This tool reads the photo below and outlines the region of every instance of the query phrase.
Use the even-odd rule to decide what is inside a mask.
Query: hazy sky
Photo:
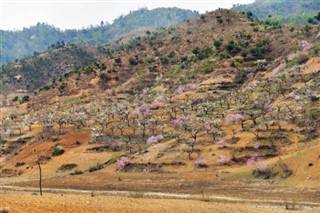
[[[39,22],[44,22],[53,25],[62,29],[70,29],[88,27],[90,24],[95,25],[99,24],[102,20],[112,23],[115,18],[142,7],[146,7],[150,9],[161,7],[176,7],[194,10],[196,10],[202,13],[220,8],[231,8],[233,4],[240,3],[250,3],[255,0],[150,0],[146,1],[138,0],[94,0],[90,1],[86,0],[22,0],[0,0],[1,9],[0,14],[0,29],[11,30],[20,30],[24,27],[28,27]]]

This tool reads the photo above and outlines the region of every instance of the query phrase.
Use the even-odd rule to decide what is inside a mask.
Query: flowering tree
[[[37,120],[35,116],[27,115],[23,118],[24,127],[25,126],[29,128],[29,132],[30,131],[32,130],[32,126],[36,124],[37,122]]]
[[[149,143],[149,145],[158,143],[164,140],[164,137],[162,135],[158,135],[156,136],[152,136],[148,138],[147,143],[148,145]]]
[[[130,164],[130,160],[126,157],[121,157],[117,162],[117,166],[116,164],[117,170],[124,171],[125,171],[126,167]]]
[[[224,155],[220,155],[217,160],[218,163],[222,165],[226,165],[228,162],[228,158]]]
[[[199,159],[195,160],[195,166],[201,168],[208,167],[207,162],[207,160],[203,159]]]

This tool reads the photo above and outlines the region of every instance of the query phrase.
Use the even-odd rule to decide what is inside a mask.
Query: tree
[[[222,47],[223,41],[222,39],[218,39],[220,40],[215,40],[213,44],[214,44],[215,48],[218,50],[220,50],[221,45]]]
[[[316,20],[319,21],[320,21],[320,11],[315,17]]]
[[[41,161],[42,157],[38,157],[37,162],[37,163],[39,170],[39,190],[41,197],[42,195],[42,174]]]

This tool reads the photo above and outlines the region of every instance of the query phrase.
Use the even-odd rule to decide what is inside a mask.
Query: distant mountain
[[[29,58],[18,60],[17,62],[4,65],[0,69],[0,74],[1,94],[5,93],[8,91],[32,91],[48,84],[48,82],[55,82],[62,78],[66,72],[77,72],[77,69],[96,60],[105,54],[103,47],[99,47],[92,45],[80,45],[68,44],[70,45],[60,44],[61,45],[40,54],[38,53]],[[48,90],[48,87],[43,88]]]
[[[74,43],[95,44],[100,45],[112,40],[117,39],[127,33],[146,27],[163,27],[176,24],[199,15],[199,13],[195,11],[187,10],[176,8],[160,8],[149,10],[144,8],[133,12],[125,16],[121,16],[115,20],[113,24],[101,22],[100,25],[90,27],[85,29],[77,30],[68,30],[62,31],[54,26],[42,23],[39,23],[35,26],[25,28],[21,31],[8,31],[0,30],[1,36],[0,53],[0,64],[5,64],[9,62],[31,56],[35,53],[45,51],[50,47],[59,46],[63,40],[64,43]]]
[[[286,23],[306,23],[310,20],[314,20],[314,16],[320,11],[320,0],[301,0],[297,1],[289,0],[256,0],[253,4],[239,5],[234,5],[233,10],[239,12],[252,12],[253,17],[261,19],[269,19],[278,21]]]

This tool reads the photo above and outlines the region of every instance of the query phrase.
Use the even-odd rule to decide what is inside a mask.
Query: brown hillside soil
[[[138,198],[114,196],[98,196],[82,195],[60,194],[46,194],[42,196],[32,195],[29,193],[24,193],[8,192],[4,194],[0,194],[0,211],[2,207],[12,212],[19,213],[28,212],[32,213],[55,212],[110,212],[151,213],[184,212],[218,212],[223,213],[236,212],[257,213],[255,212],[276,213],[287,212],[284,206],[274,207],[262,205],[239,204],[235,203],[213,202],[207,202],[196,200],[163,199]],[[294,212],[316,212],[316,210],[308,209],[296,211]]]

